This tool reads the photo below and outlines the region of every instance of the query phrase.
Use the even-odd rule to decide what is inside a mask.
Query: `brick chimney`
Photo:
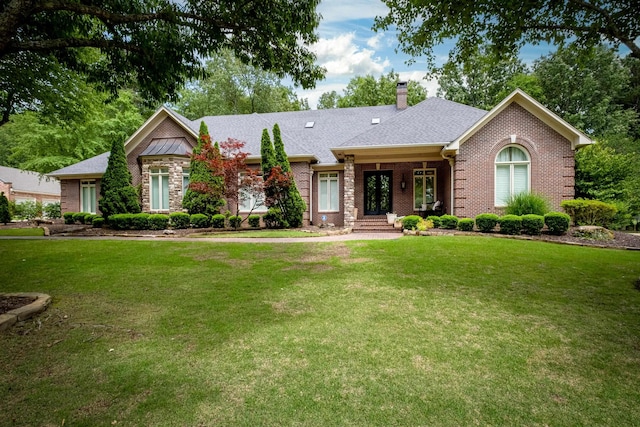
[[[402,110],[406,109],[408,105],[407,102],[407,95],[408,91],[407,82],[397,82],[396,99],[396,106],[398,110]]]

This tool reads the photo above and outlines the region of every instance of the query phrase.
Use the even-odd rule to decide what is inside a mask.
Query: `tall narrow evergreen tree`
[[[289,226],[294,228],[302,226],[303,222],[303,215],[306,208],[306,204],[302,198],[293,178],[289,187],[288,194],[283,203],[283,215]],[[284,148],[284,144],[282,140],[281,133],[278,124],[275,124],[273,128],[274,144],[275,157],[277,165],[280,166],[283,173],[293,173]]]
[[[109,157],[107,168],[102,178],[100,185],[100,193],[101,197],[98,203],[99,208],[105,218],[114,214],[129,213],[138,213],[141,211],[138,192],[132,185],[132,176],[127,166],[126,156],[123,143],[114,139]]]
[[[212,171],[208,165],[206,160],[199,158],[206,146],[210,146],[211,142],[208,129],[205,123],[201,121],[199,132],[199,137],[197,145],[194,149],[191,159],[189,178],[189,186],[183,198],[182,205],[191,214],[204,214],[210,216],[219,213],[221,207],[225,205],[222,197],[224,184],[224,177]],[[217,141],[213,147],[207,147],[207,156],[221,158],[219,147]]]
[[[263,182],[267,182],[273,168],[277,165],[274,148],[267,129],[263,129],[261,144],[261,165],[263,176]],[[272,188],[266,185],[264,189],[265,195],[265,199],[267,207],[271,207],[271,200],[273,200],[274,192]]]
[[[9,203],[8,199],[5,195],[4,192],[0,192],[0,223],[2,223],[6,224],[11,221],[11,215],[9,207]]]

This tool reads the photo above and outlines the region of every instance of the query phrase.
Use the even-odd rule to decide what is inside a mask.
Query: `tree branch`
[[[112,40],[99,39],[66,38],[64,39],[40,40],[33,41],[13,42],[7,47],[7,52],[32,51],[40,51],[57,50],[71,48],[91,47],[105,49],[114,49],[112,48],[122,49],[133,52],[140,53],[145,50],[134,45],[134,44]]]

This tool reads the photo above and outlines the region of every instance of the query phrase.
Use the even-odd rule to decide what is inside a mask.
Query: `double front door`
[[[365,197],[364,201],[365,211],[365,215],[382,215],[392,211],[392,171],[368,171],[364,173],[364,189]]]

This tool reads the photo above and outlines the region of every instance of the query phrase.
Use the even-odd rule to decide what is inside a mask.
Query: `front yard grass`
[[[640,253],[486,237],[443,236],[380,241],[275,244],[154,241],[0,240],[0,287],[3,292],[34,291],[52,294],[54,304],[39,317],[0,335],[0,413],[6,425],[121,425],[176,426],[206,425],[319,426],[606,425],[637,425],[640,415],[640,294],[635,285],[640,277]]]
[[[0,236],[44,236],[44,228],[3,228],[5,229],[0,228]]]

